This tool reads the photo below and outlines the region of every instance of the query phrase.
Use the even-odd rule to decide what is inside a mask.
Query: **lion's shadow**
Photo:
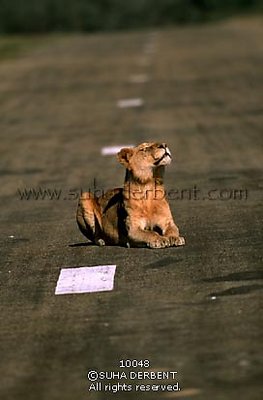
[[[79,242],[81,243],[77,243],[69,244],[68,247],[73,247],[71,248],[80,247],[84,247],[95,246],[97,245],[91,242]]]

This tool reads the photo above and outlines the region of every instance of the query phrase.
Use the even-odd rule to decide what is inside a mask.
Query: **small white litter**
[[[123,148],[136,147],[132,144],[122,144],[124,145],[107,146],[102,148],[101,150],[101,154],[105,156],[110,155],[115,155]]]
[[[141,107],[145,104],[144,103],[143,99],[139,98],[132,98],[128,99],[124,99],[120,100],[117,102],[117,106],[120,108],[130,108]]]
[[[61,269],[56,288],[55,295],[69,294],[80,293],[88,293],[104,291],[109,291],[113,290],[114,286],[114,278],[116,267],[116,265],[104,265],[102,266],[85,267],[69,268],[65,268]]]

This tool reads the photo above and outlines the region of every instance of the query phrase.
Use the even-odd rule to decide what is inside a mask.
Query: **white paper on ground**
[[[120,108],[140,107],[144,105],[144,103],[143,99],[139,98],[132,98],[130,99],[124,99],[120,100],[117,102],[117,106]]]
[[[101,150],[101,154],[105,156],[108,155],[115,155],[123,148],[136,147],[132,144],[125,144],[123,145],[107,146],[102,148]]]
[[[55,295],[69,294],[80,293],[87,293],[105,291],[109,291],[113,290],[114,284],[114,278],[116,267],[116,265],[104,265],[102,266],[85,267],[69,268],[62,268],[58,279],[56,288]]]

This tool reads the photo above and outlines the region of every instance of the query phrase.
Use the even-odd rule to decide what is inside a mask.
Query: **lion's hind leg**
[[[83,193],[79,201],[76,218],[78,226],[83,235],[87,237],[91,241],[96,244],[101,245],[106,244],[102,238],[102,221],[100,207],[98,203],[96,198],[95,198],[89,193]]]

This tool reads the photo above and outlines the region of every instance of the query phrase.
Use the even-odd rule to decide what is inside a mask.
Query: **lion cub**
[[[89,193],[83,193],[80,199],[77,210],[77,221],[80,231],[92,242],[99,245],[121,245],[129,247],[141,247],[160,248],[184,245],[185,241],[183,237],[179,236],[179,230],[173,220],[169,205],[165,197],[165,192],[163,182],[164,167],[171,163],[171,154],[166,144],[162,143],[144,143],[134,148],[123,148],[117,155],[118,161],[126,167],[126,173],[124,187],[110,190],[98,198],[93,196]]]

